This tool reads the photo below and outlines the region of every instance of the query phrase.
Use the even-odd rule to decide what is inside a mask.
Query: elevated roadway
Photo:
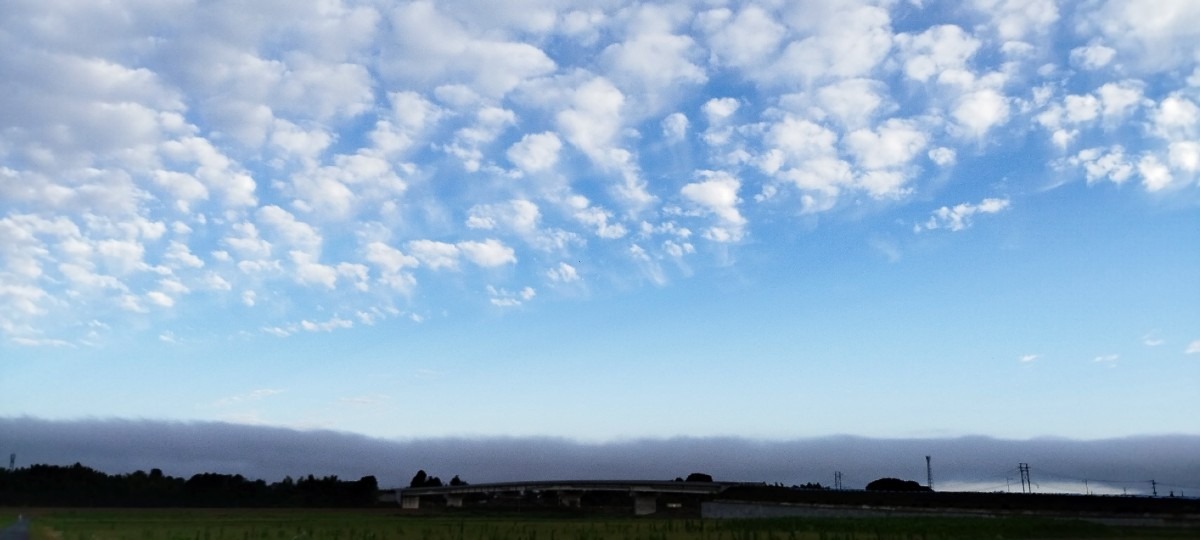
[[[551,493],[557,495],[560,506],[580,507],[583,494],[596,492],[627,493],[633,498],[635,515],[645,515],[657,512],[657,500],[660,495],[671,494],[702,496],[714,496],[731,487],[748,485],[744,483],[724,482],[700,482],[641,480],[557,480],[553,481],[528,481],[398,489],[394,491],[395,499],[404,509],[418,509],[422,499],[437,497],[444,499],[448,507],[461,507],[466,495],[484,495],[493,496],[506,494]]]

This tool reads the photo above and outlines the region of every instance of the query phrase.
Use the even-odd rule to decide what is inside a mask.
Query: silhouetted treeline
[[[865,488],[868,491],[912,492],[924,492],[933,491],[929,487],[920,485],[918,482],[910,480],[904,480],[888,477],[890,478],[881,478],[868,483]]]
[[[355,481],[341,481],[335,475],[317,479],[311,475],[295,480],[289,477],[279,482],[269,484],[261,480],[249,480],[242,476],[211,473],[198,474],[186,479],[164,475],[161,470],[142,471],[121,475],[109,475],[77,463],[72,466],[37,465],[13,470],[0,470],[0,506],[177,507],[361,507],[377,504],[378,486],[375,476],[367,476]]]

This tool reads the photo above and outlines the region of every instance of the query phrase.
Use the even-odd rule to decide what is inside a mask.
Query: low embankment
[[[706,518],[727,519],[792,517],[827,518],[896,517],[985,517],[1020,516],[1078,519],[1114,525],[1141,526],[1200,526],[1200,499],[1035,494],[918,492],[814,491],[778,489],[767,486],[728,489],[719,499],[701,504],[701,515]]]

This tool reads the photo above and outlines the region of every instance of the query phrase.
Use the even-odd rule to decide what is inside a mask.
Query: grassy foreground
[[[33,518],[32,539],[63,540],[277,540],[323,539],[342,540],[416,539],[437,540],[775,540],[892,539],[1027,538],[1197,538],[1197,529],[1112,527],[1082,522],[1024,518],[940,518],[709,520],[612,518],[432,517],[401,516],[396,511],[277,509],[194,510],[166,509],[57,509],[24,512]],[[0,516],[16,518],[17,511],[0,510]]]

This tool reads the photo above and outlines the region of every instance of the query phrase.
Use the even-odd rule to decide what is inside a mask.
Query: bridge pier
[[[414,496],[400,496],[401,509],[419,509],[420,505],[420,497]]]
[[[640,516],[654,514],[657,510],[657,493],[638,492],[634,494],[634,514]]]
[[[446,503],[447,507],[455,508],[459,508],[463,507],[464,496],[460,494],[446,494],[444,496]]]

